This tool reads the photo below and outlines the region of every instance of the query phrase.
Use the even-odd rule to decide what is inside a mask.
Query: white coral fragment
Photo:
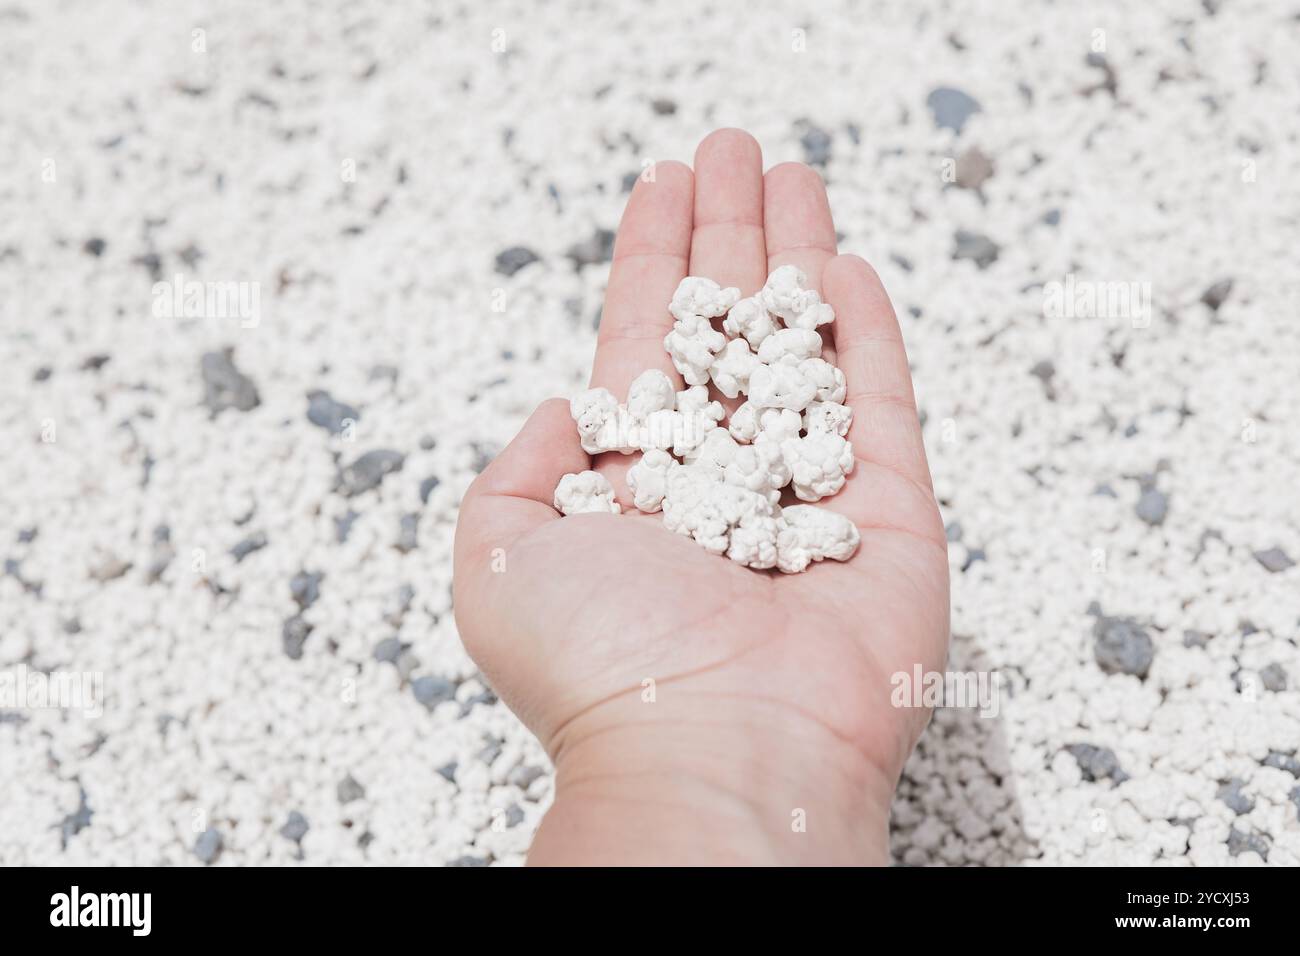
[[[757,297],[768,311],[778,316],[788,325],[792,325],[802,315],[821,302],[820,295],[814,290],[807,288],[807,275],[795,265],[785,265],[772,272]]]
[[[846,438],[852,423],[852,408],[837,402],[825,401],[815,401],[805,410],[803,418],[803,427],[808,434],[823,433],[832,433]]]
[[[567,516],[586,513],[621,513],[621,507],[614,499],[614,491],[608,480],[597,472],[591,470],[564,475],[557,486],[554,497],[554,507]]]
[[[690,317],[714,318],[726,314],[738,301],[740,297],[739,289],[733,287],[723,288],[709,278],[689,276],[682,279],[674,293],[668,310],[677,320],[682,321]]]
[[[795,328],[781,330],[767,337],[758,351],[758,360],[765,364],[797,364],[806,359],[818,358],[821,354],[823,343],[819,334],[812,330]]]
[[[792,321],[787,321],[787,327],[814,330],[833,321],[835,317],[834,309],[827,303],[818,302],[800,314]]]
[[[791,481],[792,474],[779,444],[760,435],[759,440],[750,445],[736,446],[723,466],[723,479],[727,483],[766,495],[773,504],[779,502],[781,489]]]
[[[750,377],[748,397],[752,404],[760,408],[784,408],[800,413],[816,398],[817,386],[808,380],[798,366],[786,364],[773,365],[761,365],[753,371]]]
[[[674,323],[673,329],[665,336],[664,345],[676,368],[688,385],[706,385],[709,380],[709,370],[713,363],[714,355],[723,349],[726,343],[725,336],[712,328],[707,318],[688,314]]]
[[[626,476],[629,489],[633,495],[635,507],[642,512],[653,513],[660,510],[667,487],[667,480],[669,472],[680,465],[673,456],[664,451],[651,449],[644,454],[641,460],[629,469]]]
[[[758,517],[776,517],[776,507],[763,495],[721,482],[708,468],[700,465],[684,465],[669,472],[663,506],[665,528],[689,536],[711,553],[723,554],[729,549],[732,530],[743,522]]]
[[[722,325],[723,333],[732,338],[742,337],[756,351],[765,339],[780,328],[777,321],[756,296],[740,300],[733,306]]]
[[[715,358],[710,373],[713,383],[723,395],[729,398],[735,398],[742,393],[747,393],[751,373],[759,366],[760,362],[744,339],[732,339]]]
[[[845,376],[840,369],[819,358],[809,358],[800,363],[799,368],[805,379],[815,387],[815,397],[818,402],[841,403],[846,396],[847,388]]]
[[[627,407],[630,414],[639,421],[644,421],[653,413],[664,410],[674,410],[676,402],[676,393],[672,382],[665,373],[657,369],[648,369],[635,378],[629,388]]]
[[[846,562],[855,552],[860,542],[860,532],[851,520],[837,512],[805,505],[793,505],[782,510],[782,526],[777,543],[777,565],[784,573],[798,573],[806,569],[810,563],[827,559]]]
[[[848,441],[832,433],[818,433],[799,438],[787,439],[781,446],[787,464],[792,472],[791,488],[800,500],[812,502],[837,493],[843,486],[854,465],[853,451]]]

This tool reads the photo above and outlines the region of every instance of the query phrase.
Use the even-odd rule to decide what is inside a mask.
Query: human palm
[[[599,752],[574,778],[601,779],[630,752],[648,773],[703,773],[711,792],[735,792],[758,774],[793,807],[816,802],[806,771],[829,763],[843,773],[831,786],[870,789],[869,801],[886,803],[927,712],[891,706],[891,674],[941,668],[948,636],[948,582],[945,538],[930,484],[905,352],[892,308],[873,270],[859,258],[836,255],[836,237],[820,176],[801,164],[782,164],[762,175],[759,147],[747,134],[726,130],[710,135],[697,151],[695,172],[678,163],[658,163],[652,181],[638,181],[620,226],[591,381],[623,398],[632,379],[647,368],[661,368],[682,387],[661,343],[672,322],[665,306],[683,275],[703,275],[752,295],[776,266],[796,263],[836,310],[825,352],[846,372],[856,467],[840,493],[817,504],[847,514],[861,530],[861,547],[848,563],[823,562],[796,576],[744,568],[662,528],[662,515],[642,515],[632,507],[624,475],[636,456],[584,454],[565,401],[544,402],[512,444],[485,470],[464,498],[456,544],[456,615],[463,640],[497,691],[546,746],[564,776],[567,753]],[[608,476],[625,512],[560,517],[550,501],[560,476],[592,467]],[[773,770],[764,748],[789,768]]]

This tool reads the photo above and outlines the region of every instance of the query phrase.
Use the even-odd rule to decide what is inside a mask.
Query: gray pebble
[[[489,861],[485,858],[465,855],[455,859],[446,864],[449,867],[488,867]]]
[[[352,526],[359,514],[349,509],[344,515],[334,518],[335,532],[336,542],[341,543],[346,542]]]
[[[1300,786],[1298,786],[1289,791],[1288,798],[1297,806],[1297,819],[1300,820]]]
[[[955,246],[951,256],[955,260],[968,259],[974,261],[978,268],[984,269],[996,261],[999,255],[999,246],[985,235],[964,230],[958,230],[954,236]]]
[[[1168,510],[1168,496],[1154,488],[1148,488],[1142,491],[1135,508],[1137,516],[1146,523],[1153,526],[1161,525],[1165,520]]]
[[[1142,626],[1132,619],[1100,616],[1094,625],[1093,632],[1095,639],[1095,657],[1098,664],[1105,673],[1112,674],[1123,673],[1145,678],[1155,655],[1153,642]]]
[[[961,542],[963,534],[963,527],[959,521],[954,521],[945,528],[946,539],[950,542]]]
[[[221,351],[205,353],[200,359],[200,369],[204,385],[204,401],[213,416],[228,408],[246,412],[260,405],[260,398],[254,383],[236,368],[233,362],[233,349],[227,348]]]
[[[279,830],[280,834],[287,839],[296,843],[300,842],[308,831],[309,824],[306,818],[299,811],[295,810],[289,813],[286,823]]]
[[[395,663],[403,651],[408,646],[397,637],[389,637],[378,642],[372,652],[373,659],[379,662]]]
[[[832,145],[832,137],[827,131],[815,126],[809,126],[801,137],[800,142],[804,152],[805,163],[812,166],[825,167],[831,157]]]
[[[302,658],[305,642],[313,629],[313,625],[307,623],[301,615],[295,615],[284,622],[282,629],[282,646],[285,654],[294,661]]]
[[[408,680],[413,673],[420,668],[420,660],[408,649],[404,649],[394,663],[400,679],[404,681]]]
[[[113,555],[109,555],[91,569],[90,576],[98,582],[103,583],[121,578],[131,569],[132,563],[124,560]],[[6,566],[6,571],[22,581],[19,571],[15,569],[11,571],[8,560]],[[24,589],[32,590],[35,586],[23,581]]]
[[[437,769],[437,773],[450,783],[455,783],[455,773],[459,763],[452,761]]]
[[[1282,770],[1300,779],[1300,761],[1293,752],[1289,754],[1281,751],[1271,751],[1263,761],[1261,765]]]
[[[545,776],[546,772],[543,768],[535,766],[526,766],[521,764],[510,771],[507,777],[507,783],[526,791],[537,779]]]
[[[1231,856],[1235,857],[1245,852],[1256,852],[1266,863],[1271,844],[1267,835],[1254,830],[1244,832],[1233,827],[1226,842]]]
[[[399,535],[395,547],[403,553],[408,553],[418,548],[418,528],[420,517],[420,513],[410,513],[401,516],[399,524]]]
[[[359,418],[359,413],[354,407],[336,400],[323,390],[313,390],[307,394],[308,404],[307,417],[309,421],[333,434],[340,434],[344,428],[344,422],[350,420],[355,423]]]
[[[1128,779],[1128,776],[1122,769],[1114,752],[1108,748],[1083,743],[1068,745],[1065,749],[1074,756],[1086,782],[1096,782],[1110,778],[1116,785]]]
[[[370,369],[368,373],[368,380],[373,382],[387,379],[391,383],[396,382],[399,376],[399,370],[394,366],[383,364],[377,364]]]
[[[83,251],[95,257],[100,257],[106,248],[106,242],[102,238],[96,237],[90,237],[83,244]]]
[[[344,496],[351,497],[377,487],[388,474],[402,470],[405,456],[397,451],[386,449],[377,449],[366,453],[339,471],[336,487]]]
[[[1255,558],[1269,573],[1279,573],[1293,567],[1294,563],[1287,553],[1278,546],[1265,550],[1253,552]]]
[[[195,841],[193,848],[194,855],[205,864],[210,864],[216,861],[222,852],[224,841],[221,833],[214,829],[207,829],[200,834]]]
[[[395,628],[400,627],[402,621],[412,605],[415,594],[414,588],[409,582],[405,582],[395,590],[391,599],[391,609],[384,618]]]
[[[1233,285],[1233,281],[1230,277],[1216,282],[1205,290],[1199,300],[1212,310],[1217,311],[1230,295]]]
[[[516,246],[505,249],[497,255],[495,262],[495,271],[508,277],[513,275],[521,269],[539,260],[539,258],[532,250],[522,246]]]
[[[518,804],[512,804],[505,810],[506,828],[512,828],[522,822],[525,817],[524,811],[520,808]]]
[[[1093,494],[1095,496],[1100,496],[1104,497],[1117,498],[1118,496],[1114,489],[1108,484],[1104,483],[1099,485],[1094,489]]]
[[[474,453],[474,457],[471,463],[471,467],[475,473],[481,473],[495,457],[499,450],[498,448],[480,443],[473,443],[471,446]]]
[[[454,683],[442,677],[430,675],[426,675],[415,679],[412,683],[412,691],[417,700],[429,710],[433,710],[441,703],[454,699],[456,688]]]
[[[1042,220],[1045,224],[1052,226],[1056,226],[1060,223],[1061,217],[1061,213],[1059,209],[1050,209],[1043,215]]]
[[[654,113],[661,116],[674,115],[677,109],[677,105],[673,100],[664,98],[657,98],[651,101],[651,106]]]
[[[955,183],[960,188],[978,191],[982,186],[994,174],[994,167],[991,159],[976,147],[972,146],[956,158],[955,170]]]
[[[1198,647],[1202,648],[1206,647],[1211,636],[1204,632],[1196,630],[1185,630],[1183,638],[1184,647],[1190,648],[1194,647]]]
[[[1288,686],[1288,676],[1281,664],[1274,662],[1263,668],[1260,672],[1260,678],[1265,688],[1272,692],[1284,692]]]
[[[269,542],[264,532],[258,532],[242,540],[233,547],[230,552],[237,564],[249,555],[266,547]]]
[[[970,117],[981,110],[980,104],[973,98],[961,90],[948,87],[940,87],[933,90],[927,97],[926,103],[933,115],[936,127],[950,129],[959,134]]]
[[[976,563],[982,561],[987,561],[987,556],[985,550],[979,547],[972,547],[967,549],[967,555],[960,571],[964,573]]]
[[[597,265],[608,262],[612,259],[613,250],[615,239],[615,233],[609,229],[598,228],[591,237],[569,247],[565,256],[570,259],[576,268],[588,265]]]
[[[84,789],[79,789],[79,799],[78,806],[74,812],[65,816],[60,825],[61,846],[66,849],[69,840],[85,828],[90,825],[93,814],[87,803],[87,796]]]
[[[290,588],[291,596],[300,609],[305,610],[317,601],[319,597],[319,585],[323,578],[323,572],[308,572],[304,570],[294,575],[290,582]]]
[[[349,773],[337,785],[336,791],[338,801],[343,804],[364,798],[366,793],[365,788]]]
[[[1234,777],[1222,783],[1217,792],[1216,796],[1238,815],[1249,813],[1254,807],[1255,801],[1242,793],[1242,789],[1245,785],[1245,781],[1240,778]]]
[[[418,488],[418,491],[421,503],[427,504],[429,496],[440,484],[440,479],[436,476],[429,476],[421,481]]]

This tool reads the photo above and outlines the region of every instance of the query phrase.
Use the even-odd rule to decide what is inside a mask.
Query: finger
[[[455,553],[457,566],[471,555],[480,557],[496,548],[503,548],[523,534],[560,517],[553,505],[555,489],[563,475],[590,469],[590,458],[583,450],[566,400],[554,398],[540,404],[518,434],[473,482],[462,500],[456,532]]]
[[[608,388],[620,402],[626,400],[629,383],[644,370],[656,367],[668,373],[679,389],[683,385],[662,343],[673,322],[667,307],[687,268],[691,239],[694,178],[689,168],[675,161],[655,164],[653,181],[638,179],[619,226],[597,340],[597,348],[591,376],[591,386]]]
[[[828,199],[822,178],[815,170],[803,164],[790,162],[777,165],[768,171],[764,178],[764,214],[768,273],[784,265],[795,265],[806,273],[810,287],[822,290],[822,274],[825,266],[837,253],[837,239]],[[823,329],[824,357],[834,364],[836,355],[832,334]]]
[[[723,287],[738,287],[742,296],[751,296],[762,287],[766,277],[766,259],[763,220],[763,184],[761,147],[751,135],[739,129],[720,129],[710,134],[700,143],[695,155],[694,225],[690,257],[690,274],[711,278]],[[743,401],[743,395],[729,400],[711,387],[711,397],[722,402],[729,413]],[[715,327],[721,328],[721,318],[714,320]]]
[[[847,380],[847,404],[853,409],[853,422],[848,437],[858,458],[906,477],[924,489],[932,488],[908,361],[900,329],[893,307],[875,270],[866,261],[854,255],[840,255],[827,263],[822,276],[825,297],[837,314],[834,323],[839,365]]]
[[[690,253],[690,275],[709,277],[724,287],[738,287],[742,296],[751,296],[761,288],[766,278],[766,255],[764,235],[763,181],[761,148],[756,140],[746,132],[735,129],[721,129],[712,133],[701,142],[695,155],[694,225]]]

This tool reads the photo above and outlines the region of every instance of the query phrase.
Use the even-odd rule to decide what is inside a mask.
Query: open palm
[[[722,130],[707,137],[697,151],[694,171],[680,163],[660,163],[636,185],[619,228],[591,382],[625,399],[630,381],[647,368],[660,368],[683,387],[661,343],[672,322],[666,305],[685,274],[706,276],[751,296],[779,265],[796,264],[836,311],[824,351],[846,373],[856,466],[841,493],[818,504],[849,516],[861,530],[862,546],[847,563],[823,562],[798,575],[757,572],[705,551],[689,539],[663,529],[661,515],[643,515],[632,509],[624,475],[637,456],[585,455],[564,401],[544,402],[512,444],[481,475],[464,498],[456,541],[455,604],[461,638],[503,699],[539,737],[562,769],[566,749],[620,746],[626,734],[661,734],[679,751],[690,751],[715,732],[725,750],[792,746],[865,770],[876,799],[886,800],[928,714],[891,706],[891,674],[942,668],[948,637],[948,575],[945,538],[932,491],[905,352],[893,310],[875,272],[859,257],[837,256],[836,236],[822,179],[805,165],[782,164],[763,174],[759,145],[742,131]],[[626,513],[560,516],[551,505],[559,477],[593,467],[611,480]],[[714,769],[720,787],[730,772],[723,763]]]

